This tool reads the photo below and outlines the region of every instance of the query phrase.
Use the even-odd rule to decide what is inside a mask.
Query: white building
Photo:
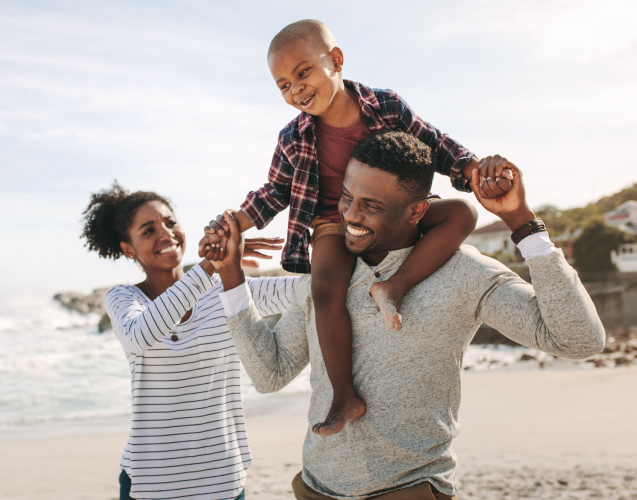
[[[637,273],[637,244],[623,244],[619,246],[618,251],[611,251],[611,262],[617,267],[620,272],[624,272]]]
[[[606,223],[616,227],[628,233],[637,235],[637,201],[629,200],[624,203],[615,209],[603,215]]]
[[[511,231],[503,221],[497,221],[493,223],[475,230],[465,241],[465,243],[474,246],[483,254],[492,254],[498,252],[509,254],[515,256],[515,246],[511,240]]]

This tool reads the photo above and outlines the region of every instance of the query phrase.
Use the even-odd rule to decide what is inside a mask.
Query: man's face
[[[268,64],[272,75],[286,103],[301,111],[304,111],[315,116],[320,116],[329,108],[340,87],[340,66],[335,66],[332,55],[325,44],[300,39],[283,47],[271,55],[268,59]]]
[[[413,245],[418,234],[417,229],[418,222],[424,211],[419,216],[414,214],[414,203],[410,201],[410,195],[393,174],[371,167],[352,158],[348,165],[343,184],[343,189],[338,208],[344,223],[346,248],[354,255],[365,256],[369,264],[379,264],[389,251],[407,247]],[[424,210],[426,210],[427,202],[420,202],[425,204]]]

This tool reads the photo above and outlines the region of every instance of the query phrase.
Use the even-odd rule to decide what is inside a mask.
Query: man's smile
[[[355,228],[346,223],[346,229],[348,233],[356,237],[362,237],[367,235],[371,233],[371,231],[364,229]]]

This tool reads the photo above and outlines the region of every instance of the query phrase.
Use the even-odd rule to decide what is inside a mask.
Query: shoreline
[[[459,418],[462,430],[454,445],[459,461],[458,482],[462,499],[597,499],[637,498],[637,397],[637,367],[607,370],[540,370],[490,373],[486,376],[463,374],[463,397]],[[58,425],[58,437],[45,437],[44,431],[28,436],[16,431],[11,439],[0,439],[0,470],[1,498],[15,500],[65,499],[110,500],[118,498],[119,460],[128,435],[127,423],[122,418]],[[301,468],[301,453],[307,427],[308,394],[293,394],[279,413],[264,415],[246,403],[246,424],[254,461],[248,473],[246,495],[263,500],[294,500],[289,482]]]

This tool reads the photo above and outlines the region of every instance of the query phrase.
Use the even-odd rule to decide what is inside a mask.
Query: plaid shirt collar
[[[380,111],[380,105],[372,89],[356,82],[344,79],[345,87],[353,90],[356,92],[361,110],[366,115],[371,118],[375,118],[375,113],[370,109],[374,109],[378,114]],[[303,136],[306,130],[310,127],[314,125],[314,116],[306,112],[301,112],[298,121],[299,134]]]

